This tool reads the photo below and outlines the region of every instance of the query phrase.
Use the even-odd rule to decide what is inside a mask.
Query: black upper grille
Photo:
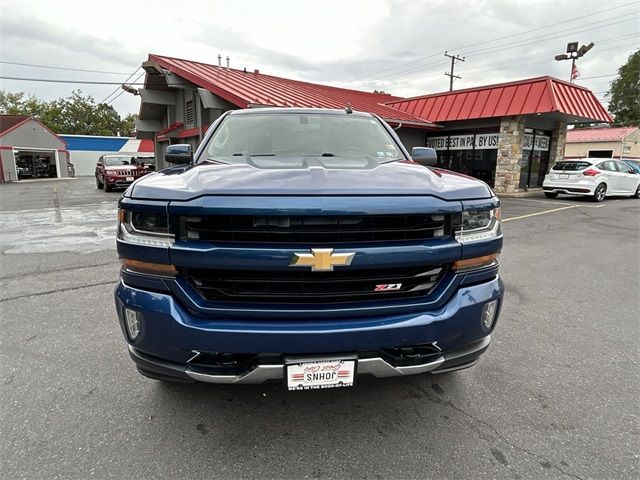
[[[386,242],[431,239],[445,236],[448,232],[448,216],[441,214],[412,214],[406,215],[326,216],[253,216],[252,215],[184,217],[182,237],[216,242],[277,243],[306,243],[315,245],[343,243],[376,242]]]
[[[253,302],[266,303],[316,303],[382,300],[429,295],[445,271],[444,266],[423,266],[410,268],[340,269],[327,272],[318,272],[294,270],[280,271],[206,270],[193,269],[185,272],[188,279],[205,300],[212,301]]]

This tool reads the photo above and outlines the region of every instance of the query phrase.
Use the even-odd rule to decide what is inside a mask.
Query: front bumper
[[[116,179],[112,181],[107,181],[105,178],[105,184],[106,184],[113,188],[121,188],[125,189],[129,187],[133,182],[134,181],[129,181],[118,179]]]
[[[349,354],[358,355],[358,374],[368,374],[377,377],[399,376],[430,372],[434,373],[465,368],[474,364],[489,345],[492,328],[488,330],[481,321],[483,306],[494,299],[499,302],[496,320],[500,310],[504,288],[499,278],[495,278],[470,286],[461,286],[443,306],[426,311],[368,317],[311,319],[303,317],[296,319],[252,318],[248,319],[200,317],[185,308],[170,294],[152,292],[131,287],[121,281],[115,292],[117,309],[123,332],[129,343],[130,354],[141,372],[153,377],[191,381],[195,380],[216,383],[257,383],[282,379],[286,357],[322,356],[328,358]],[[208,369],[190,363],[202,352],[219,353],[268,355],[269,360],[265,362],[258,360],[242,372],[222,372],[217,368]],[[436,346],[440,353],[410,365],[394,365],[382,357],[370,353],[383,349],[417,346],[427,344]],[[139,311],[142,316],[141,334],[133,342],[128,338],[123,317],[124,307]]]
[[[132,359],[142,373],[155,378],[171,379],[188,382],[197,381],[221,384],[259,384],[271,381],[283,381],[285,372],[285,361],[278,363],[259,364],[247,372],[236,374],[227,374],[203,372],[186,365],[176,364],[160,360],[144,354],[129,345],[129,352]],[[422,363],[405,366],[394,366],[381,357],[374,357],[358,358],[357,375],[368,375],[379,378],[403,376],[430,373],[436,374],[459,370],[473,366],[478,360],[479,356],[488,349],[491,339],[490,334],[464,349],[446,353]]]

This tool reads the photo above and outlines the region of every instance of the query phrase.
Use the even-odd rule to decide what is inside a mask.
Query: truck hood
[[[131,190],[124,195],[134,198],[185,201],[204,195],[263,195],[268,196],[297,195],[301,196],[346,195],[374,196],[383,195],[430,195],[446,200],[462,200],[488,198],[492,196],[490,188],[482,181],[451,171],[427,168],[408,161],[382,164],[374,168],[360,169],[329,168],[314,166],[306,168],[259,168],[246,164],[207,164],[172,167],[146,176],[135,182]]]

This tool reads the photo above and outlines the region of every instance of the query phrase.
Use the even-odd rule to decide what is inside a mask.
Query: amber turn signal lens
[[[147,274],[167,276],[177,276],[177,270],[174,265],[145,262],[131,259],[122,259],[122,265],[123,269],[135,272]]]
[[[118,209],[118,219],[120,223],[124,223],[125,221],[125,219],[126,213],[124,209]]]
[[[497,259],[497,253],[492,254],[488,255],[466,259],[459,260],[453,263],[453,269],[458,271],[471,269],[478,268],[489,265]]]

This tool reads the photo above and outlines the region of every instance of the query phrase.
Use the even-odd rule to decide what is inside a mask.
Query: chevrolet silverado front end
[[[328,110],[268,109],[226,113],[209,129],[193,161],[149,175],[135,182],[121,198],[117,245],[123,264],[115,294],[118,317],[131,355],[141,373],[154,379],[219,383],[257,383],[282,379],[290,389],[322,388],[352,385],[357,375],[381,377],[446,372],[472,366],[488,346],[501,306],[503,287],[498,275],[498,257],[502,244],[499,201],[485,183],[450,171],[426,168],[413,162],[393,131],[380,118],[367,114]]]

